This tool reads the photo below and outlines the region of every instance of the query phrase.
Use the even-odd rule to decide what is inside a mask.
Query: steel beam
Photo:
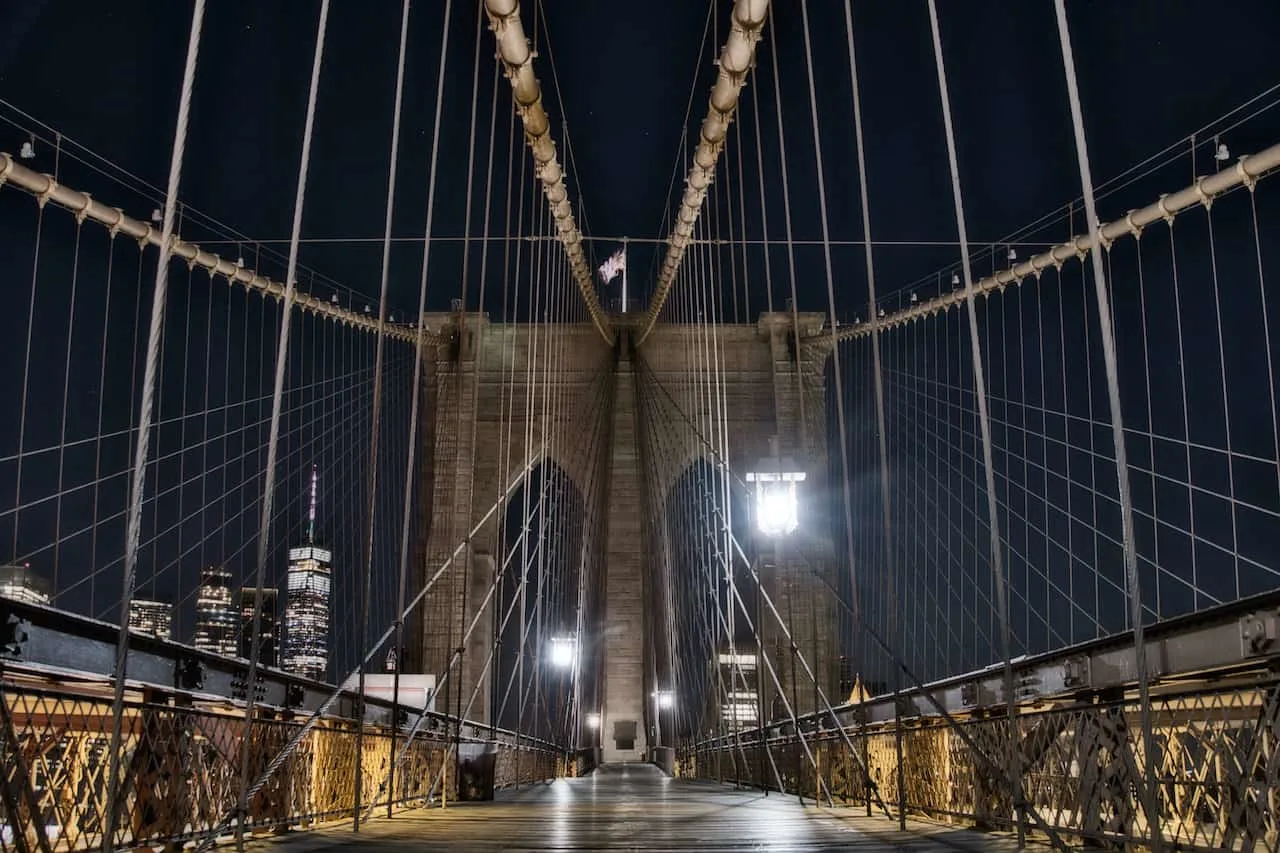
[[[1215,198],[1242,186],[1252,189],[1257,180],[1280,167],[1280,143],[1252,155],[1242,157],[1232,166],[1210,176],[1200,178],[1193,184],[1175,193],[1162,196],[1154,203],[1130,212],[1122,219],[1100,225],[1097,231],[1102,248],[1108,249],[1115,240],[1131,235],[1138,236],[1145,227],[1160,221],[1172,222],[1177,213],[1197,205],[1209,206]],[[974,294],[984,295],[1012,284],[1019,284],[1027,277],[1038,276],[1046,269],[1056,267],[1073,258],[1083,258],[1095,245],[1095,239],[1087,233],[1075,237],[1021,263],[974,283]],[[871,335],[875,324],[882,329],[891,328],[947,310],[962,303],[968,296],[963,288],[885,315],[874,324],[871,320],[838,330],[833,336],[829,330],[812,335],[826,341],[842,341]]]
[[[114,665],[119,626],[46,606],[0,597],[0,668],[9,677],[24,675],[50,681],[79,694],[105,696]],[[206,652],[181,643],[134,632],[130,636],[126,673],[130,684],[188,696],[193,702],[222,706],[243,704],[248,694],[249,661]],[[254,705],[306,716],[322,706],[334,691],[333,685],[293,675],[272,667],[258,666]],[[463,720],[460,727],[465,741],[514,740],[516,733],[477,722]],[[392,700],[368,696],[364,716],[365,724],[390,725],[393,712]],[[356,690],[344,690],[325,716],[331,719],[356,720],[359,715]],[[399,710],[423,715],[424,725],[454,723],[447,714],[400,705]],[[521,743],[552,750],[557,746],[521,734]]]
[[[523,27],[518,0],[485,0],[485,9],[497,44],[498,52],[512,89],[515,108],[521,119],[527,142],[535,161],[535,168],[556,227],[558,238],[566,251],[572,272],[593,323],[607,342],[612,345],[615,336],[609,320],[601,308],[595,290],[592,272],[582,248],[582,236],[577,227],[564,178],[564,172],[556,153],[556,146],[550,132],[550,119],[543,105],[540,84],[533,72],[533,52]]]
[[[1148,673],[1154,691],[1163,685],[1226,680],[1236,673],[1280,665],[1280,592],[1273,592],[1148,626],[1144,636]],[[1131,630],[1046,654],[1014,659],[1015,701],[1021,706],[1031,706],[1126,690],[1138,681],[1137,657]],[[970,714],[989,715],[1007,704],[1002,663],[927,684],[925,688],[948,713],[960,717]],[[921,690],[912,689],[834,708],[834,716],[843,727],[892,722],[895,718],[895,699],[904,704],[906,717],[933,716]],[[801,716],[798,724],[806,730],[829,727],[831,715],[824,711]],[[753,733],[770,737],[791,731],[790,721],[766,726]],[[717,738],[707,741],[705,745],[732,745]]]
[[[52,176],[29,169],[17,162],[12,155],[0,151],[0,186],[10,183],[34,195],[40,206],[52,202],[72,212],[79,221],[92,220],[106,226],[114,234],[123,234],[135,239],[142,245],[160,247],[162,239],[160,230],[92,198],[88,193],[80,192],[58,183]],[[212,276],[223,276],[231,283],[240,283],[246,287],[277,298],[283,298],[285,287],[280,283],[183,240],[176,233],[173,238],[172,256],[188,261],[190,265],[202,267]],[[298,293],[293,300],[300,309],[377,334],[378,318],[353,312],[311,295]],[[410,343],[417,343],[417,333],[413,328],[406,326],[385,326],[386,337]]]
[[[711,183],[748,74],[754,62],[755,51],[762,34],[769,7],[769,0],[735,0],[731,29],[720,55],[718,76],[710,95],[707,114],[701,125],[699,141],[686,180],[686,186],[668,242],[668,252],[663,262],[650,306],[642,317],[636,341],[642,343],[654,326],[670,291],[686,248],[693,240],[694,228]]]

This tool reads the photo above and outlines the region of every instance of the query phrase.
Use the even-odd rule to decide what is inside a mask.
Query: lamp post
[[[747,482],[755,484],[754,507],[757,532],[763,539],[772,540],[775,571],[781,571],[783,540],[799,529],[799,484],[807,478],[793,459],[779,457],[776,436],[770,442],[772,455],[760,460],[756,471],[747,473]],[[760,571],[757,583],[756,610],[755,623],[758,661],[764,661],[763,625],[760,601],[763,597],[764,574]],[[789,666],[793,709],[798,701],[796,678],[796,646],[791,642]],[[788,617],[793,637],[795,631],[793,606],[794,586],[788,589],[787,601]],[[758,688],[757,693],[759,726],[765,726],[763,690]],[[796,728],[797,746],[801,735],[797,724]],[[798,787],[797,793],[803,804],[803,797]]]
[[[674,766],[674,746],[677,741],[673,733],[671,745],[665,744],[662,735],[663,731],[674,732],[675,727],[672,717],[668,717],[666,726],[663,722],[663,714],[672,714],[676,702],[674,690],[670,688],[659,688],[652,692],[657,736],[656,742],[650,749],[651,760],[656,764],[668,775],[672,774]]]
[[[551,638],[549,648],[549,657],[551,665],[558,669],[571,669],[576,665],[578,654],[578,646],[576,637],[572,635],[556,636]]]
[[[767,538],[777,541],[799,529],[799,505],[798,484],[806,479],[804,471],[782,470],[784,462],[789,469],[795,467],[791,460],[763,460],[760,471],[747,473],[746,481],[755,483],[755,513],[758,532]],[[774,463],[772,471],[765,468],[770,461]]]

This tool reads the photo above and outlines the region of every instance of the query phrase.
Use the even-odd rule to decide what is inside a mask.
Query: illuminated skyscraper
[[[202,571],[200,586],[197,593],[196,610],[196,621],[193,644],[196,648],[233,658],[238,651],[237,636],[239,625],[239,615],[233,607],[230,584],[231,574],[223,568],[214,566]]]
[[[740,644],[733,652],[726,646],[721,646],[717,659],[717,665],[720,671],[717,681],[717,689],[720,693],[719,716],[725,728],[733,732],[756,727],[758,723],[759,679],[757,656],[753,649],[743,650],[744,646]]]
[[[318,476],[314,465],[312,468],[306,544],[290,549],[289,556],[284,623],[283,668],[290,673],[320,680],[327,678],[332,556],[330,551],[317,545],[315,541],[315,526],[318,484]]]
[[[51,600],[49,581],[33,571],[27,563],[22,565],[8,565],[0,566],[0,596],[35,604],[49,604]]]
[[[273,588],[264,588],[259,599],[257,588],[245,587],[239,591],[237,601],[241,624],[239,657],[250,659],[252,655],[255,601],[259,602],[259,632],[261,638],[259,648],[259,663],[268,666],[276,666],[278,635],[278,620],[277,613],[278,591]]]
[[[170,603],[161,601],[135,598],[129,604],[129,628],[134,631],[152,635],[165,640],[171,639],[172,617],[172,607]]]

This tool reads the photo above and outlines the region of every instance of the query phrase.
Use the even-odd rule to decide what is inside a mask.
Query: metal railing
[[[131,639],[129,679],[122,717],[121,779],[112,843],[114,848],[161,847],[207,839],[218,832],[221,819],[238,805],[241,749],[248,738],[252,776],[257,776],[306,722],[316,699],[333,688],[260,667],[254,718],[246,720],[244,710],[248,662],[205,653],[180,644],[135,634]],[[0,793],[0,852],[103,850],[107,819],[107,772],[112,725],[112,682],[90,666],[110,626],[50,608],[0,598]],[[533,783],[574,772],[557,747],[504,729],[402,706],[394,748],[402,750],[407,729],[421,713],[425,719],[389,790],[373,786],[375,814],[468,796],[466,772],[460,781],[455,757],[459,743],[493,755],[495,788]],[[249,802],[246,814],[223,832],[229,839],[240,825],[246,833],[281,832],[350,818],[354,812],[358,696],[350,692],[307,734],[290,757]],[[367,779],[386,780],[393,756],[392,703],[369,697],[366,706],[362,766]],[[361,807],[370,808],[368,784]]]
[[[809,714],[795,727],[788,722],[690,745],[680,754],[678,774],[784,791],[812,801],[870,808],[876,801],[851,749],[863,760],[879,798],[896,814],[984,828],[1015,829],[1020,818],[1009,783],[993,776],[977,751],[1000,760],[1012,740],[1018,745],[1024,803],[1066,843],[1147,850],[1153,834],[1138,793],[1149,786],[1155,793],[1157,830],[1166,850],[1275,850],[1280,843],[1280,612],[1272,594],[1152,628],[1148,633],[1152,678],[1151,712],[1156,778],[1144,779],[1145,755],[1132,669],[1102,663],[1124,646],[1124,636],[1019,664],[1019,711],[1014,732],[998,691],[999,673],[982,672],[926,686],[947,714],[925,706],[920,689],[843,706],[834,714]],[[1050,690],[1033,690],[1053,669],[1064,675]],[[812,764],[803,756],[802,738],[817,758]]]

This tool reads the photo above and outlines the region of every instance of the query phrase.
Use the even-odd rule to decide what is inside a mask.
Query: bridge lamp
[[[799,527],[798,483],[805,479],[805,472],[778,470],[776,465],[774,471],[747,473],[747,482],[755,482],[755,504],[757,527],[763,535],[773,538],[789,535]]]
[[[560,669],[572,668],[577,659],[577,639],[568,635],[567,637],[553,637],[550,642],[550,661],[553,666]]]
[[[668,690],[658,690],[654,692],[654,697],[656,705],[659,710],[669,710],[674,707],[674,695],[672,691]]]

